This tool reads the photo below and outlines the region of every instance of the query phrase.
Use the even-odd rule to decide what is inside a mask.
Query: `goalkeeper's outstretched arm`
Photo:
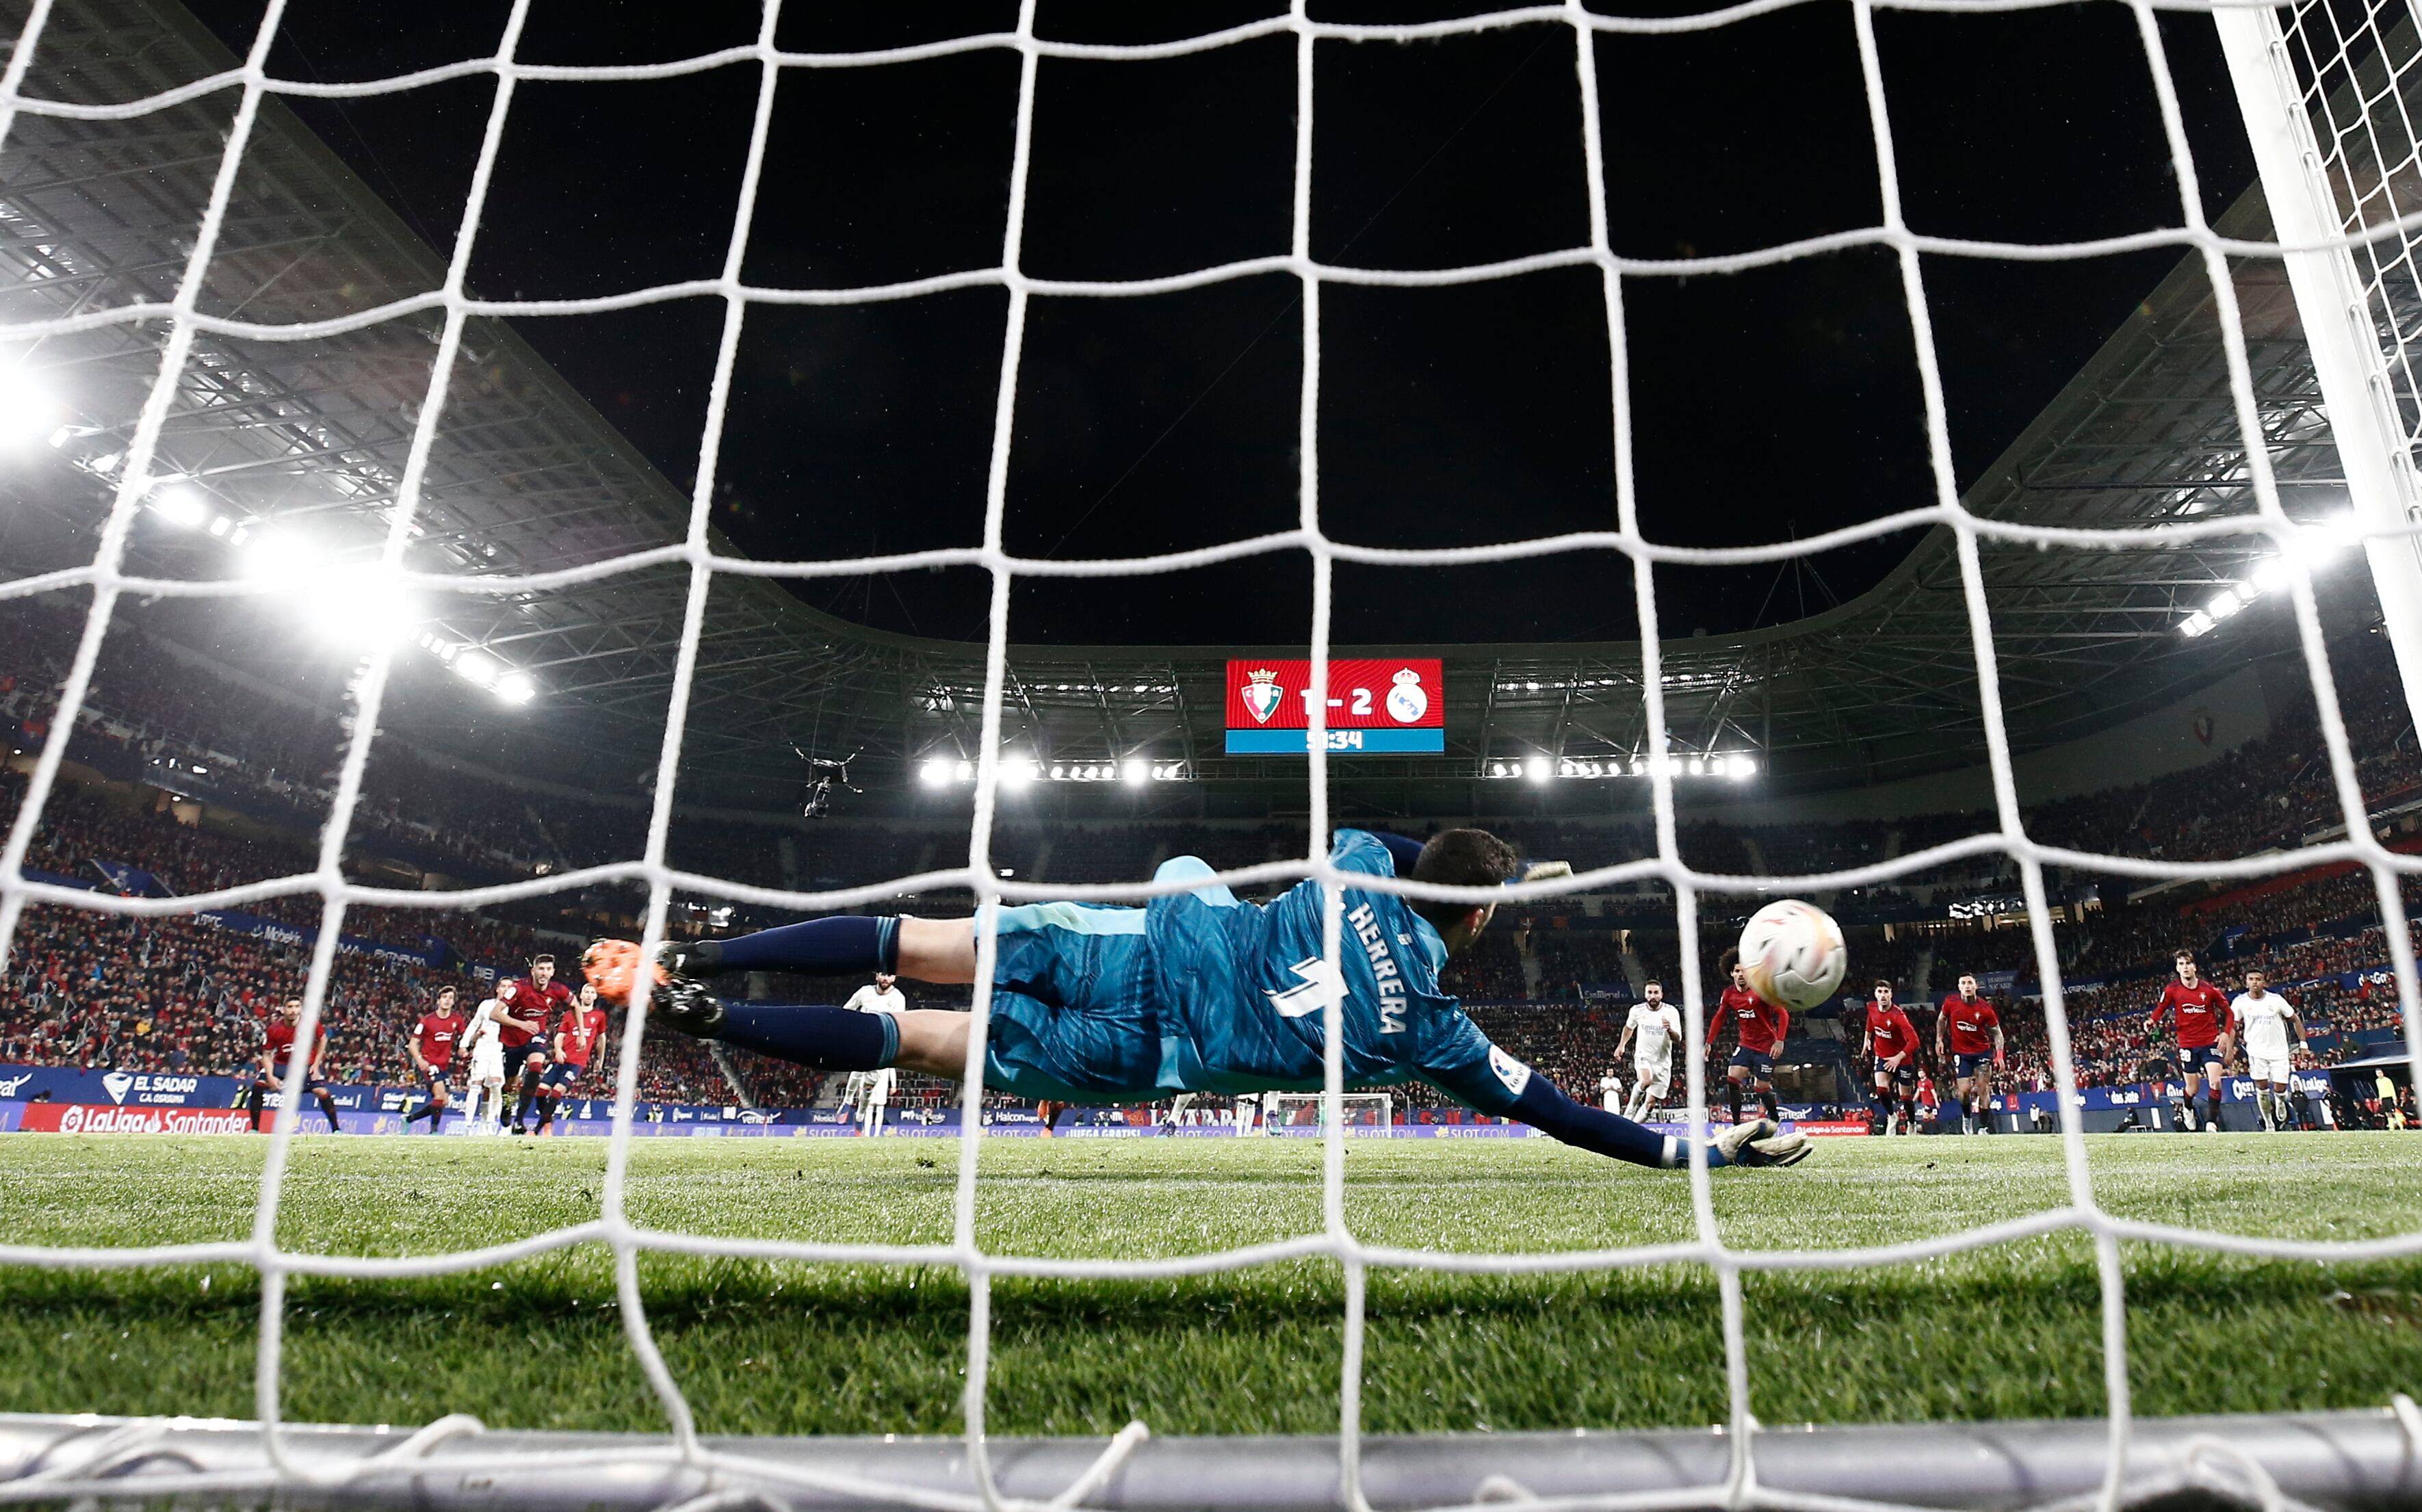
[[[1656,1169],[1672,1169],[1688,1163],[1681,1140],[1571,1097],[1545,1077],[1502,1056],[1494,1056],[1518,1069],[1518,1092],[1491,1064],[1473,1076],[1450,1073],[1426,1077],[1434,1086],[1480,1111],[1516,1119],[1565,1143],[1617,1160]],[[1736,1126],[1706,1145],[1710,1167],[1790,1165],[1803,1158],[1808,1150],[1804,1134],[1784,1133],[1769,1120],[1754,1120]]]

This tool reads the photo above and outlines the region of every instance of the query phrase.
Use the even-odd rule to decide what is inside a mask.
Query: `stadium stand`
[[[189,895],[311,868],[344,732],[319,703],[146,645],[136,620],[109,654],[25,864],[51,878],[127,891]],[[2259,964],[2297,1000],[2324,1059],[2357,1057],[2398,1023],[2368,875],[2325,869],[2228,890],[2149,889],[2115,878],[2055,874],[2056,940],[2084,1085],[2132,1082],[2154,1048],[2143,1017],[2175,947],[2193,946],[2224,981]],[[85,1066],[228,1072],[250,1061],[270,1005],[302,982],[304,948],[194,919],[117,920],[32,908],[0,989],[0,1061]],[[644,840],[644,804],[477,770],[387,737],[379,742],[343,862],[351,874],[440,889],[629,858]],[[1510,908],[1445,978],[1502,1043],[1578,1089],[1596,1085],[1641,976],[1659,974],[1678,996],[1668,893],[1653,882],[1572,900],[1566,912]],[[2337,810],[2310,705],[2275,714],[2269,732],[2189,772],[2033,809],[2030,829],[2048,843],[2154,858],[2201,860],[2301,844],[2336,832]],[[340,1080],[404,1080],[402,1032],[434,987],[480,966],[511,972],[541,948],[569,955],[589,933],[632,925],[639,893],[611,887],[490,911],[355,909],[346,931],[435,962],[341,953],[329,1022],[332,1073]],[[1820,902],[1851,930],[1854,999],[1876,975],[1893,980],[1928,1034],[1934,1002],[1969,970],[2004,1001],[2016,1087],[2050,1085],[2032,936],[2008,917],[1951,919],[1942,905],[2012,884],[2008,862],[1987,856]],[[952,826],[721,812],[677,811],[668,843],[675,866],[758,886],[817,889],[857,885],[961,863],[965,831]],[[992,856],[1006,874],[1059,883],[1129,880],[1183,853],[1228,869],[1302,854],[1299,823],[1193,819],[1045,824],[1013,817],[999,825]],[[1897,820],[1741,826],[1691,818],[1679,831],[1685,858],[1708,871],[1785,876],[1870,862],[1974,832],[1977,815],[1944,813]],[[2422,761],[2383,646],[2367,634],[2334,647],[2366,797],[2385,839],[2422,846]],[[0,719],[20,755],[42,742],[81,615],[19,600],[0,612]],[[740,1054],[720,1068],[690,1041],[650,1039],[642,1090],[664,1100],[799,1107],[827,1095],[821,1077]],[[1528,853],[1598,867],[1654,848],[1641,817],[1484,819]],[[1788,1054],[1844,1068],[1860,1034],[1852,1018],[1803,1015]],[[316,896],[248,904],[251,917],[305,931],[320,921]],[[768,917],[753,908],[717,916],[711,896],[675,912],[675,928],[742,927]],[[0,822],[13,822],[25,779],[0,772]],[[776,997],[826,995],[833,984],[765,984]],[[1746,904],[1715,898],[1703,940],[1724,939],[1722,909]],[[904,1103],[943,1097],[944,1086],[910,1078]],[[965,1005],[965,992],[920,990],[920,1005]]]

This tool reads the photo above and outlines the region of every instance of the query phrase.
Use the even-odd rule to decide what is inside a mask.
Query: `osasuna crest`
[[[1244,702],[1258,723],[1266,723],[1279,707],[1283,695],[1277,682],[1277,672],[1269,669],[1254,669],[1248,673],[1248,681],[1240,690]]]
[[[1393,685],[1386,696],[1386,706],[1390,716],[1399,723],[1411,724],[1421,719],[1427,711],[1429,701],[1428,695],[1421,685],[1419,673],[1408,668],[1399,669],[1393,676]]]

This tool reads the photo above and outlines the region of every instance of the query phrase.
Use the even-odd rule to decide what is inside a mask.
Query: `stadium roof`
[[[440,317],[427,310],[303,340],[199,336],[153,472],[188,478],[193,528],[147,513],[130,543],[134,569],[169,577],[228,575],[243,555],[210,522],[310,540],[338,559],[373,553],[392,510]],[[1876,590],[1820,615],[1766,631],[1671,640],[1663,649],[1670,732],[1678,748],[1756,753],[1768,790],[1819,790],[1974,764],[1980,746],[1974,668],[1951,536],[1938,528]],[[725,576],[711,599],[685,754],[696,797],[749,803],[797,774],[792,746],[830,757],[863,751],[859,781],[889,786],[925,755],[973,751],[983,682],[983,647],[869,631],[816,610],[767,578]],[[681,540],[689,500],[499,319],[474,319],[428,469],[414,564],[469,575],[541,573]],[[2171,275],[1966,495],[1980,514],[2068,527],[2129,526],[2252,510],[2211,300],[2193,260]],[[688,574],[668,564],[553,591],[443,603],[426,628],[449,647],[477,647],[536,680],[536,700],[503,716],[432,656],[406,650],[387,724],[495,764],[595,774],[601,750],[634,776],[650,768],[671,680]],[[2021,750],[2071,739],[2175,699],[2286,644],[2283,615],[2255,612],[2199,638],[2178,633],[2186,615],[2250,570],[2251,543],[2217,540],[2176,550],[1984,550],[2006,709]],[[19,115],[0,175],[0,322],[54,318],[170,297],[209,192],[238,91],[229,86],[120,120]],[[264,107],[209,277],[205,311],[266,325],[328,320],[436,288],[445,262],[281,104]],[[1184,758],[1195,778],[1276,784],[1301,772],[1300,761],[1219,756],[1225,659],[1300,647],[1016,646],[1010,651],[1007,727],[1017,748],[1044,759]],[[1492,757],[1631,755],[1645,746],[1636,643],[1370,647],[1339,654],[1435,654],[1446,660],[1448,754],[1339,762],[1345,783],[1471,782]],[[16,496],[0,559],[9,576],[89,560],[112,474],[157,365],[164,322],[97,323],[42,339],[29,358],[71,408],[53,441],[0,465],[0,487]],[[28,94],[88,104],[150,97],[232,66],[223,46],[171,0],[66,0],[55,9],[26,81]],[[2292,513],[2318,514],[2343,504],[2335,452],[2280,267],[2258,260],[2237,269],[2263,425]],[[205,601],[151,611],[147,625],[230,661],[273,669],[306,657],[286,618],[244,601]],[[2234,235],[2263,234],[2259,198],[2250,192],[2223,222]]]

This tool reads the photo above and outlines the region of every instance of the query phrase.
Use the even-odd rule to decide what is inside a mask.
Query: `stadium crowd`
[[[109,657],[25,859],[29,871],[112,891],[189,895],[309,873],[343,730],[324,712],[162,656]],[[2388,953],[2368,874],[2326,870],[2216,892],[2184,887],[2127,902],[2129,881],[2064,874],[2054,936],[2082,1083],[2130,1083],[2156,1047],[2145,1018],[2177,945],[2196,947],[2229,986],[2257,964],[2288,987],[2327,1054],[2352,1054],[2362,1035],[2398,1024],[2394,992],[2376,977]],[[302,983],[306,948],[190,917],[128,918],[41,905],[26,909],[0,979],[0,1062],[228,1073],[255,1060],[264,1016]],[[1655,972],[1678,998],[1669,903],[1662,933],[1649,925],[1664,894],[1655,883],[1612,891],[1564,912],[1512,908],[1446,975],[1496,1039],[1578,1092],[1596,1086],[1641,980]],[[436,888],[626,858],[637,853],[644,807],[547,786],[521,786],[381,740],[342,863],[354,876],[416,875]],[[353,908],[343,932],[421,957],[341,951],[327,1009],[329,1075],[340,1081],[406,1081],[403,1034],[439,985],[517,972],[543,949],[571,957],[592,926],[627,927],[633,893],[602,890],[501,909]],[[2310,711],[2278,717],[2268,733],[2189,773],[2032,810],[2031,832],[2052,843],[2171,859],[2206,859],[2304,843],[2339,822],[2336,799]],[[1878,974],[1894,981],[1930,1035],[1930,1007],[1961,970],[1995,977],[2017,1087],[2048,1084],[2050,1065],[2030,932],[1947,920],[1938,900],[2009,882],[2005,861],[1986,856],[1851,894],[1813,893],[1851,926],[1854,997]],[[947,821],[887,824],[677,814],[670,843],[676,867],[766,887],[833,888],[964,864],[966,833]],[[1131,880],[1172,855],[1197,854],[1223,868],[1301,856],[1307,837],[1286,822],[1004,823],[992,848],[1005,874],[1051,881]],[[1974,815],[1745,827],[1691,820],[1679,830],[1684,858],[1706,871],[1783,876],[1866,864],[1974,832]],[[2383,648],[2358,637],[2339,669],[2361,781],[2374,814],[2398,825],[2422,787],[2422,764]],[[670,1101],[797,1106],[825,1091],[817,1076],[739,1053],[718,1064],[692,1041],[652,1035],[641,1061],[643,1095]],[[78,620],[18,604],[0,613],[0,715],[22,751],[43,741]],[[1486,820],[1530,854],[1602,866],[1654,849],[1643,818]],[[324,912],[317,891],[305,889],[241,904],[242,913],[296,930],[316,929]],[[13,825],[26,784],[22,769],[0,773],[0,826]],[[184,795],[163,769],[215,778],[210,801]],[[918,990],[921,1006],[964,1002],[965,992]],[[1807,1037],[1856,1046],[1856,1024]],[[781,995],[832,990],[834,984],[781,983]],[[905,1100],[939,1098],[941,1085],[911,1084]],[[707,927],[705,913],[679,912],[677,926]]]

